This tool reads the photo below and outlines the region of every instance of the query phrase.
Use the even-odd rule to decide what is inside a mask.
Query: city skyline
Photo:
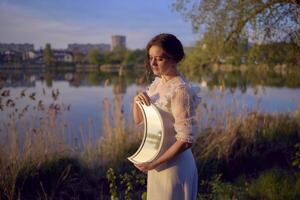
[[[45,44],[45,46],[49,44],[52,49],[59,50],[73,50],[77,48],[82,49],[80,50],[84,51],[83,53],[87,54],[89,50],[93,49],[97,49],[102,52],[106,52],[111,51],[116,48],[118,48],[127,49],[126,40],[126,36],[120,35],[112,35],[111,38],[111,42],[109,43],[71,43],[66,45],[68,46],[61,48],[53,48],[51,44],[52,43],[49,43]],[[8,50],[20,52],[33,51],[39,51],[45,48],[43,47],[38,48],[32,43],[18,43],[12,42],[10,43],[0,43],[0,53]]]
[[[162,32],[168,32],[177,36],[182,42],[184,46],[192,46],[198,37],[198,35],[192,33],[192,28],[190,23],[184,21],[183,17],[178,13],[172,11],[171,4],[175,1],[169,0],[163,2],[156,0],[149,2],[143,2],[136,0],[129,0],[125,2],[114,0],[110,1],[98,0],[89,0],[85,2],[81,0],[74,2],[70,0],[58,1],[60,0],[49,1],[27,0],[28,1],[14,0],[0,0],[0,43],[32,43],[37,48],[44,47],[46,43],[50,43],[55,48],[66,48],[69,43],[100,43],[111,44],[111,35],[122,35],[126,36],[128,49],[144,48],[149,40],[155,35]]]

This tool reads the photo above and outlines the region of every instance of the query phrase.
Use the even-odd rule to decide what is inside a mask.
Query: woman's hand
[[[142,122],[143,120],[143,116],[139,107],[137,103],[135,102],[139,101],[143,104],[149,106],[151,103],[150,99],[146,92],[142,92],[138,93],[134,98],[133,109],[133,115],[135,123],[138,124]]]
[[[141,171],[145,173],[147,173],[147,171],[151,170],[155,168],[156,168],[156,166],[155,162],[147,162],[139,164],[135,164],[133,165]]]
[[[150,98],[146,92],[140,92],[139,94],[135,96],[134,100],[137,101],[139,101],[143,104],[147,106],[150,106],[151,102]]]

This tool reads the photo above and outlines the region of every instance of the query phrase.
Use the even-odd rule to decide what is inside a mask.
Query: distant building
[[[117,48],[124,49],[126,49],[126,37],[121,35],[113,35],[112,38],[112,46],[111,44],[112,50],[113,50]]]
[[[102,54],[103,53],[110,51],[110,45],[108,44],[102,44],[104,43],[98,44],[80,44],[74,43],[72,44],[68,44],[68,48],[66,48],[70,51],[75,52],[79,52],[83,54],[88,54],[89,51],[95,49],[99,50]]]
[[[1,59],[1,62],[7,63],[8,62],[18,62],[22,60],[22,53],[19,52],[14,50],[5,50],[7,51],[0,52],[1,56],[0,55]]]
[[[69,63],[73,62],[73,55],[71,51],[59,50],[52,50],[55,63],[56,62],[64,62]]]
[[[32,44],[25,43],[25,44],[7,43],[0,43],[0,62],[6,63],[7,62],[20,62],[23,60],[25,60],[27,55],[24,55],[28,52],[34,52],[34,45]]]
[[[11,44],[4,43],[0,43],[0,52],[11,51],[13,51],[23,53],[29,51],[34,51],[34,45],[32,44],[24,43],[26,44],[21,44],[9,43]]]
[[[31,50],[29,51],[23,52],[22,56],[22,60],[25,60],[23,61],[27,60],[31,60],[36,58],[36,52]]]
[[[53,49],[52,51],[53,59],[54,62],[58,62],[71,63],[74,61],[74,57],[72,52],[71,51],[63,50],[57,50]],[[25,53],[23,53],[23,61],[28,61],[32,63],[39,64],[43,64],[44,62],[43,54],[43,50],[40,50],[36,51],[29,51]]]

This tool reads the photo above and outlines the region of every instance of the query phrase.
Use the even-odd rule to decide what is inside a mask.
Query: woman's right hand
[[[134,98],[135,101],[139,101],[143,104],[147,106],[150,106],[151,102],[150,98],[146,92],[141,92],[137,94]]]

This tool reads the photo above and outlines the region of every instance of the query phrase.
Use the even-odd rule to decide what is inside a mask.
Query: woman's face
[[[161,47],[154,45],[150,47],[149,52],[149,63],[151,67],[151,69],[154,75],[160,76],[163,75],[167,75],[175,68],[176,62],[168,56],[166,54]]]

